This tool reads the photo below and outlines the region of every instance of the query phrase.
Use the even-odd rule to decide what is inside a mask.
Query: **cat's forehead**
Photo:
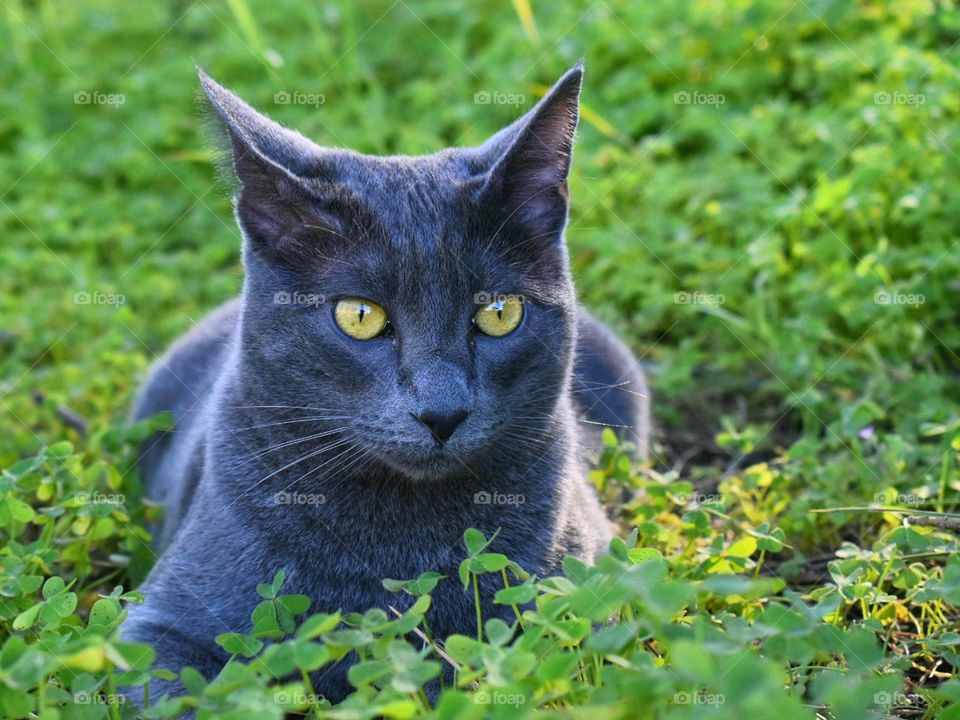
[[[434,155],[377,157],[348,153],[342,163],[325,166],[336,173],[335,181],[340,188],[348,188],[360,222],[349,224],[355,234],[325,257],[335,256],[334,262],[324,263],[324,280],[383,293],[382,297],[401,298],[410,307],[447,304],[453,306],[484,294],[521,292],[554,301],[553,292],[567,283],[563,260],[532,252],[510,253],[508,247],[521,241],[505,239],[506,231],[499,208],[492,208],[477,195],[486,178],[485,169],[470,150],[448,150]],[[526,248],[532,251],[536,247],[524,237]]]
[[[436,156],[414,157],[351,157],[348,167],[338,168],[337,183],[349,188],[360,222],[349,224],[354,234],[326,252],[323,273],[326,281],[381,292],[387,297],[402,298],[410,306],[440,304],[455,296],[460,300],[485,291],[512,289],[519,281],[515,266],[491,241],[495,228],[486,222],[482,205],[476,202],[473,176],[461,157],[449,152]]]
[[[351,188],[356,193],[364,197],[377,200],[384,209],[403,209],[410,208],[419,212],[442,209],[442,205],[461,201],[465,192],[469,192],[471,182],[476,176],[471,170],[465,154],[448,151],[431,155],[417,156],[372,156],[349,152],[336,164],[334,180]]]
[[[470,230],[475,224],[475,179],[456,154],[450,152],[431,156],[413,157],[402,156],[376,157],[354,155],[337,168],[336,182],[349,190],[353,201],[377,227],[377,234],[391,245],[413,249],[417,246],[431,248],[442,240],[448,243],[461,243],[470,238]]]

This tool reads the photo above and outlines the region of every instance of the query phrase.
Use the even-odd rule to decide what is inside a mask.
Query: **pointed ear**
[[[330,171],[333,166],[331,151],[325,151],[296,132],[287,129],[258,112],[199,69],[200,82],[228,146],[232,170],[240,186],[234,201],[238,222],[253,247],[270,255],[282,255],[291,250],[296,250],[302,241],[303,229],[308,227],[318,230],[328,229],[336,234],[340,231],[335,217],[318,211],[320,205],[311,189],[318,186],[313,180],[331,182]]]
[[[555,243],[566,222],[568,202],[567,179],[571,165],[574,141],[579,115],[579,97],[584,66],[580,63],[565,74],[531,111],[490,139],[479,151],[496,159],[484,185],[483,199],[487,206],[502,209],[504,223],[516,225],[523,235],[546,238]]]

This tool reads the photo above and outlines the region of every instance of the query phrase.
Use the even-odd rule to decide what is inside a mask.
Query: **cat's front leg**
[[[135,625],[131,627],[124,626],[123,636],[125,640],[149,644],[157,654],[152,668],[169,670],[178,676],[175,680],[152,678],[149,682],[149,700],[151,704],[166,695],[174,697],[186,694],[186,690],[178,677],[184,667],[191,667],[198,671],[209,681],[217,675],[225,664],[225,660],[208,646],[199,643],[174,627],[150,622]],[[143,708],[146,699],[144,686],[123,688],[122,693],[129,700]],[[193,717],[192,711],[180,717],[188,719]]]

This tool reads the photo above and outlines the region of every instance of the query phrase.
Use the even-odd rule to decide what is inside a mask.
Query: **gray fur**
[[[432,569],[452,577],[438,586],[428,621],[437,636],[474,632],[473,598],[455,581],[465,528],[499,533],[493,546],[539,576],[557,572],[565,554],[590,560],[608,544],[612,528],[587,480],[584,460],[604,424],[620,427],[645,454],[649,424],[646,386],[639,365],[624,345],[576,304],[563,235],[567,217],[566,179],[572,154],[582,67],[571,69],[533,110],[479,148],[447,150],[427,157],[372,157],[319,147],[262,116],[201,73],[201,82],[224,129],[239,184],[235,211],[244,235],[245,282],[242,296],[217,310],[171,348],[150,373],[132,414],[137,420],[161,411],[173,412],[175,427],[146,441],[141,459],[148,495],[168,506],[157,544],[165,551],[144,585],[146,604],[131,609],[124,636],[153,643],[161,666],[177,669],[187,663],[212,677],[227,658],[213,640],[219,632],[246,631],[257,599],[254,586],[284,567],[288,576],[284,591],[308,594],[316,611],[359,610],[403,602],[383,589],[382,578],[411,578]],[[367,341],[349,339],[333,323],[330,305],[341,296],[367,297],[388,309],[393,334]],[[504,338],[481,337],[471,326],[478,292],[522,293],[526,315],[519,329]],[[438,443],[413,416],[423,410],[470,413],[445,444]],[[335,701],[350,692],[342,665],[316,678],[318,690]],[[482,584],[486,617],[503,612],[491,602],[497,583]],[[282,302],[298,294],[324,296],[324,303]],[[302,493],[305,504],[283,504],[286,492]],[[522,505],[495,502],[521,496]]]

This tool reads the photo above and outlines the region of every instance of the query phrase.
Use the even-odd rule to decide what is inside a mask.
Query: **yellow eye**
[[[475,316],[476,325],[484,334],[495,337],[505,336],[512,332],[519,326],[524,314],[523,305],[520,299],[511,295],[505,295],[479,309]]]
[[[383,331],[387,324],[387,315],[383,308],[368,300],[357,298],[348,298],[338,301],[334,309],[334,316],[337,324],[348,336],[361,340],[368,340],[376,337]]]

